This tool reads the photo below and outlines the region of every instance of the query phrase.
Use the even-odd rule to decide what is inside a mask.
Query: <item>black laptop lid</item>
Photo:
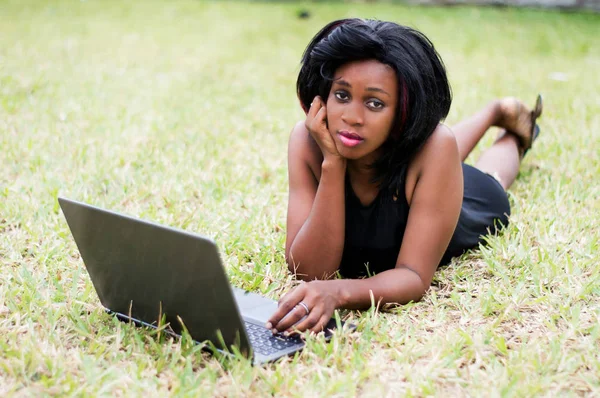
[[[129,217],[59,197],[60,204],[89,274],[102,304],[110,310],[150,324],[157,325],[161,310],[175,333],[180,334],[182,329],[177,317],[181,318],[193,339],[199,341],[209,340],[220,346],[218,332],[227,347],[234,345],[243,352],[248,352],[249,345],[230,285],[222,267],[216,245],[208,238]]]

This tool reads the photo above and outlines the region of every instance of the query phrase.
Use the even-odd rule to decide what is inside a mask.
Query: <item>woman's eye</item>
[[[381,101],[377,100],[370,100],[367,102],[367,106],[374,109],[381,109],[385,106],[384,105]]]
[[[335,97],[340,100],[344,101],[348,100],[349,97],[348,94],[342,91],[338,91],[336,92],[335,93]]]

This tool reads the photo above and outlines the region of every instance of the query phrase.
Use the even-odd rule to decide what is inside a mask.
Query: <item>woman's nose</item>
[[[347,124],[352,126],[355,125],[364,125],[364,116],[361,102],[354,102],[349,104],[344,107],[344,111],[342,115],[342,120]]]

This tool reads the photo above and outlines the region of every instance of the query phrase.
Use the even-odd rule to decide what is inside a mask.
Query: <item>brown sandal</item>
[[[540,127],[536,123],[537,118],[541,116],[543,110],[543,106],[542,95],[538,94],[535,107],[531,112],[532,129],[531,134],[531,138],[529,142],[529,146],[524,148],[523,157],[531,148],[533,143],[539,135],[540,131]]]
[[[516,107],[508,111],[509,116],[509,120],[506,121],[502,120],[498,125],[503,128],[509,133],[514,135],[519,140],[519,153],[522,158],[530,149],[533,143],[540,133],[540,128],[536,123],[537,119],[541,116],[543,108],[543,104],[541,95],[538,95],[534,109],[534,110],[525,113],[523,107],[526,107],[519,100],[515,99]],[[529,130],[523,129],[522,123],[530,123],[531,127]]]

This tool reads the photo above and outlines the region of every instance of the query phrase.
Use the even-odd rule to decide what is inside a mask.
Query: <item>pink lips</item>
[[[359,144],[365,140],[357,134],[347,131],[343,130],[338,132],[341,141],[345,146],[349,147],[353,147]]]

